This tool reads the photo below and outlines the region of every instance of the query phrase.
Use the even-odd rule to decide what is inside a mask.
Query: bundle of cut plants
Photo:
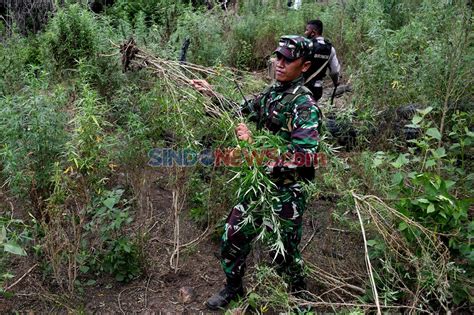
[[[279,255],[285,256],[285,250],[283,242],[282,228],[285,223],[280,217],[276,206],[279,202],[278,188],[271,177],[272,169],[271,164],[277,165],[277,159],[283,154],[286,147],[281,138],[267,131],[260,130],[255,131],[252,144],[241,140],[237,149],[240,155],[240,165],[234,169],[236,174],[230,181],[237,180],[236,200],[242,214],[243,219],[239,225],[239,229],[245,226],[252,226],[257,232],[256,240],[265,242],[274,254],[274,259]],[[272,152],[271,157],[268,156],[267,152]]]
[[[120,52],[122,55],[122,64],[124,72],[131,71],[137,71],[141,69],[145,69],[160,79],[167,91],[174,100],[178,100],[181,94],[194,100],[198,100],[196,94],[189,91],[194,89],[191,81],[201,79],[210,76],[219,76],[220,72],[212,68],[190,63],[165,59],[148,52],[144,49],[138,48],[135,39],[131,38],[120,45]],[[234,109],[234,104],[218,93],[211,91],[212,95],[212,99],[204,99],[203,102],[206,112],[219,116],[223,115],[225,111]],[[237,77],[233,69],[226,69],[226,75],[230,83]]]

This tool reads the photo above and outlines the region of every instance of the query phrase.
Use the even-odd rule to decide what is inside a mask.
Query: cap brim
[[[294,57],[291,50],[289,48],[285,47],[279,47],[274,51],[275,55],[277,53],[279,53],[285,57],[286,59],[293,60],[298,59]]]

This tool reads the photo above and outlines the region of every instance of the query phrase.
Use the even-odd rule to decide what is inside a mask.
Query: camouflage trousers
[[[298,246],[301,240],[302,234],[302,216],[305,208],[306,198],[299,183],[293,183],[289,185],[278,186],[277,198],[274,199],[273,208],[278,214],[281,228],[285,254],[283,255],[270,251],[271,256],[276,264],[277,272],[281,275],[287,277],[291,285],[296,285],[304,280],[303,269],[303,263]],[[251,249],[251,242],[257,236],[262,225],[262,220],[258,220],[255,225],[251,223],[242,224],[248,205],[245,203],[240,203],[233,208],[228,217],[226,223],[226,228],[222,238],[221,249],[221,264],[229,282],[239,283],[244,275],[246,264],[246,258]],[[267,229],[271,232],[271,228],[267,226],[263,226]]]

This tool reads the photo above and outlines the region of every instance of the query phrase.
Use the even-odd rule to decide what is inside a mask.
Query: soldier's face
[[[295,60],[290,60],[286,58],[281,54],[277,52],[276,57],[277,57],[276,64],[275,74],[276,76],[276,80],[283,83],[292,81],[300,76],[304,72],[308,70],[310,66],[310,61],[303,61],[303,58],[299,58]]]

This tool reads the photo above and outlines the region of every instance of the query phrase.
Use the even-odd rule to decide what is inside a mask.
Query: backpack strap
[[[329,57],[322,66],[309,77],[306,79],[304,83],[306,84],[319,74],[324,68],[325,70],[325,68],[329,61]]]
[[[282,103],[285,104],[292,102],[301,95],[313,95],[310,89],[305,86],[299,86],[297,90],[293,93],[285,95],[286,96],[282,99]],[[319,117],[322,119],[323,115],[321,110],[317,104],[313,105],[315,106],[318,112]]]
[[[282,102],[283,104],[287,104],[292,102],[298,97],[301,95],[312,95],[312,93],[310,89],[305,86],[301,85],[302,86],[297,86],[294,90],[288,93],[282,98]]]

